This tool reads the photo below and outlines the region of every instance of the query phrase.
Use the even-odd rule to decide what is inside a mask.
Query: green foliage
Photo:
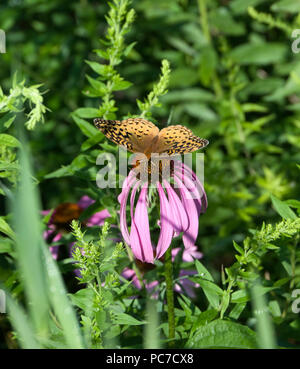
[[[209,205],[199,222],[199,236],[196,243],[203,256],[201,261],[183,262],[180,254],[173,263],[174,285],[182,287],[184,293],[175,293],[175,346],[198,348],[253,348],[300,347],[299,319],[292,309],[294,290],[300,288],[299,218],[300,78],[300,55],[291,52],[291,31],[300,27],[299,6],[296,0],[234,0],[227,3],[216,1],[125,0],[78,2],[62,1],[24,0],[20,2],[7,1],[0,4],[0,22],[7,35],[7,53],[1,55],[0,128],[0,196],[15,204],[11,209],[0,203],[0,288],[6,289],[9,315],[0,317],[0,347],[49,348],[94,347],[150,348],[167,347],[168,332],[164,265],[159,260],[153,270],[137,275],[141,289],[123,277],[124,268],[138,269],[119,241],[118,214],[120,188],[99,189],[95,183],[98,170],[96,159],[100,153],[116,153],[117,149],[92,124],[92,118],[118,119],[140,116],[153,120],[161,128],[168,124],[182,124],[211,142],[205,152],[205,184]],[[42,220],[39,212],[38,185],[43,209],[56,208],[60,203],[77,202],[81,195],[87,195],[96,201],[86,209],[57,242],[47,238],[47,245],[41,236],[51,218],[51,213]],[[101,227],[86,227],[88,217],[106,208],[112,217]],[[183,287],[187,280],[198,284],[193,299]],[[157,287],[151,293],[158,298],[150,303],[145,285],[155,282]],[[54,261],[47,248],[58,246],[63,256]],[[151,235],[156,236],[154,224],[155,207],[150,208]],[[18,129],[24,126],[30,131],[25,145]],[[30,170],[24,146],[30,150],[35,171]],[[193,275],[179,276],[181,270],[194,271]],[[22,77],[20,82],[9,77],[16,72]],[[174,247],[182,247],[180,237],[174,240]],[[47,92],[45,96],[39,91],[42,84]],[[16,339],[5,333],[13,331]]]
[[[81,118],[89,118],[102,117],[105,119],[115,119],[117,109],[113,96],[113,92],[127,89],[131,86],[131,82],[125,81],[117,71],[115,67],[119,66],[123,58],[128,54],[135,43],[133,43],[126,47],[125,42],[125,35],[128,31],[130,26],[133,22],[135,13],[133,9],[128,11],[129,0],[121,0],[123,1],[114,0],[110,5],[110,10],[106,19],[108,26],[105,39],[99,41],[106,47],[103,49],[96,49],[95,52],[101,59],[107,60],[107,64],[101,63],[94,61],[86,61],[92,70],[98,75],[97,79],[87,76],[90,86],[84,93],[88,96],[93,97],[102,97],[102,103],[98,109],[90,108],[81,108],[76,110],[74,114],[78,115]],[[79,122],[74,118],[75,122]]]
[[[159,103],[159,98],[164,95],[168,92],[167,87],[169,83],[169,78],[171,70],[170,69],[169,63],[167,60],[163,60],[162,63],[161,71],[161,75],[159,80],[157,84],[154,84],[152,91],[149,93],[144,103],[138,100],[137,101],[138,106],[141,112],[139,115],[141,117],[151,117],[151,115],[150,111],[152,107],[158,107],[162,105],[160,104]]]
[[[95,347],[103,347],[103,343],[109,331],[119,332],[119,325],[131,325],[140,324],[142,323],[123,312],[124,305],[119,304],[115,305],[120,295],[124,290],[120,285],[120,278],[118,274],[115,270],[119,259],[124,251],[121,243],[116,244],[114,250],[108,255],[107,245],[106,241],[109,229],[109,223],[105,223],[102,229],[98,242],[90,241],[86,241],[78,223],[74,220],[72,223],[73,234],[76,238],[76,242],[72,253],[80,274],[79,283],[86,284],[86,288],[78,291],[72,298],[74,304],[83,310],[81,316],[81,320],[90,343]]]
[[[24,105],[27,101],[33,106],[30,111],[27,115],[28,119],[25,123],[26,128],[29,130],[33,130],[38,122],[43,122],[46,108],[43,104],[43,98],[38,88],[42,85],[36,85],[28,87],[25,86],[25,80],[17,83],[17,76],[16,74],[13,80],[12,87],[9,92],[9,96],[4,94],[0,87],[0,114],[11,113],[15,113],[15,114],[8,114],[1,119],[1,130],[7,129],[12,124],[16,117],[16,112],[17,113],[22,111]]]
[[[73,308],[67,297],[62,278],[52,256],[43,241],[40,228],[37,194],[32,182],[30,166],[27,153],[24,149],[21,154],[21,166],[20,185],[13,201],[14,224],[16,233],[15,253],[10,254],[18,263],[20,277],[24,285],[26,306],[29,312],[29,319],[20,304],[14,301],[13,297],[9,292],[8,305],[8,310],[11,322],[16,332],[20,346],[26,348],[35,348],[59,346],[73,348],[83,348],[83,341]]]
[[[18,118],[24,111],[27,103],[30,107],[29,112],[27,115],[28,120],[25,123],[25,127],[29,130],[33,130],[38,122],[44,122],[44,115],[47,109],[43,103],[43,97],[39,89],[40,85],[36,85],[28,87],[25,86],[25,80],[18,82],[17,79],[17,74],[15,74],[12,83],[12,87],[7,95],[4,94],[0,85],[0,132],[9,131],[11,126],[14,122],[18,123]],[[0,178],[4,178],[8,182],[7,184],[15,185],[17,181],[19,172],[19,164],[16,158],[16,148],[21,146],[19,140],[10,134],[4,133],[0,133]],[[5,191],[3,187],[4,182],[0,189],[0,195],[5,195]]]

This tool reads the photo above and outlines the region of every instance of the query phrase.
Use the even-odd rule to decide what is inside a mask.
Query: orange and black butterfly
[[[205,147],[209,144],[208,140],[195,136],[191,130],[181,125],[174,125],[166,127],[161,130],[151,122],[142,118],[130,118],[122,121],[116,120],[104,120],[100,118],[96,118],[94,121],[95,126],[109,139],[116,144],[126,147],[130,151],[136,153],[142,153],[149,156],[153,153],[173,155],[190,153],[197,150]]]

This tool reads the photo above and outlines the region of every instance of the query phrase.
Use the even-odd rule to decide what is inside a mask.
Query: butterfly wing
[[[162,129],[159,133],[156,148],[156,153],[167,153],[168,155],[183,154],[192,152],[204,147],[208,145],[209,141],[205,139],[195,136],[191,130],[183,126],[179,125],[173,125]]]
[[[94,121],[95,126],[109,139],[113,142],[119,145],[126,147],[129,151],[134,152],[139,152],[144,153],[150,150],[152,145],[153,141],[157,140],[158,136],[159,130],[153,123],[147,120],[140,118],[130,118],[122,121],[116,120],[104,120],[97,117]]]

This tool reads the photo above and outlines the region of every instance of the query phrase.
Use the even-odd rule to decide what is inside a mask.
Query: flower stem
[[[169,247],[165,254],[165,268],[166,290],[167,304],[168,310],[168,314],[169,336],[169,347],[173,347],[174,345],[175,331],[175,324],[174,303],[173,280],[173,273],[172,256],[171,252],[173,248]]]

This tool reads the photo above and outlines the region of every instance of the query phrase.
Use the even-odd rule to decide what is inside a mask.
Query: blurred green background
[[[222,265],[231,265],[234,260],[232,241],[241,242],[252,228],[260,227],[263,222],[273,222],[280,219],[272,207],[270,193],[283,200],[299,199],[299,170],[296,165],[300,159],[300,54],[291,52],[292,30],[300,28],[300,2],[295,0],[224,0],[220,1],[188,0],[134,0],[132,6],[136,12],[136,19],[126,41],[137,43],[118,69],[123,77],[134,84],[127,90],[116,92],[119,117],[138,113],[136,99],[143,99],[160,73],[161,59],[169,59],[172,69],[169,91],[161,100],[162,106],[153,110],[153,117],[163,126],[171,115],[171,123],[187,125],[197,135],[209,140],[210,144],[205,151],[205,187],[208,198],[208,211],[200,220],[199,249],[203,251],[205,260],[217,273]],[[85,91],[88,85],[85,74],[94,75],[85,60],[100,60],[92,50],[100,47],[98,38],[103,38],[106,28],[105,18],[108,8],[106,1],[68,0],[12,0],[0,2],[0,28],[6,31],[7,52],[0,55],[0,82],[5,92],[9,88],[15,70],[31,84],[43,83],[45,104],[50,110],[46,115],[46,121],[28,135],[34,161],[35,174],[39,182],[44,210],[56,206],[61,202],[72,201],[76,202],[81,195],[84,182],[75,176],[45,180],[44,176],[69,163],[79,154],[81,145],[85,138],[69,114],[80,107],[98,107],[100,99],[88,97]],[[264,262],[271,273],[273,267],[269,259]]]

